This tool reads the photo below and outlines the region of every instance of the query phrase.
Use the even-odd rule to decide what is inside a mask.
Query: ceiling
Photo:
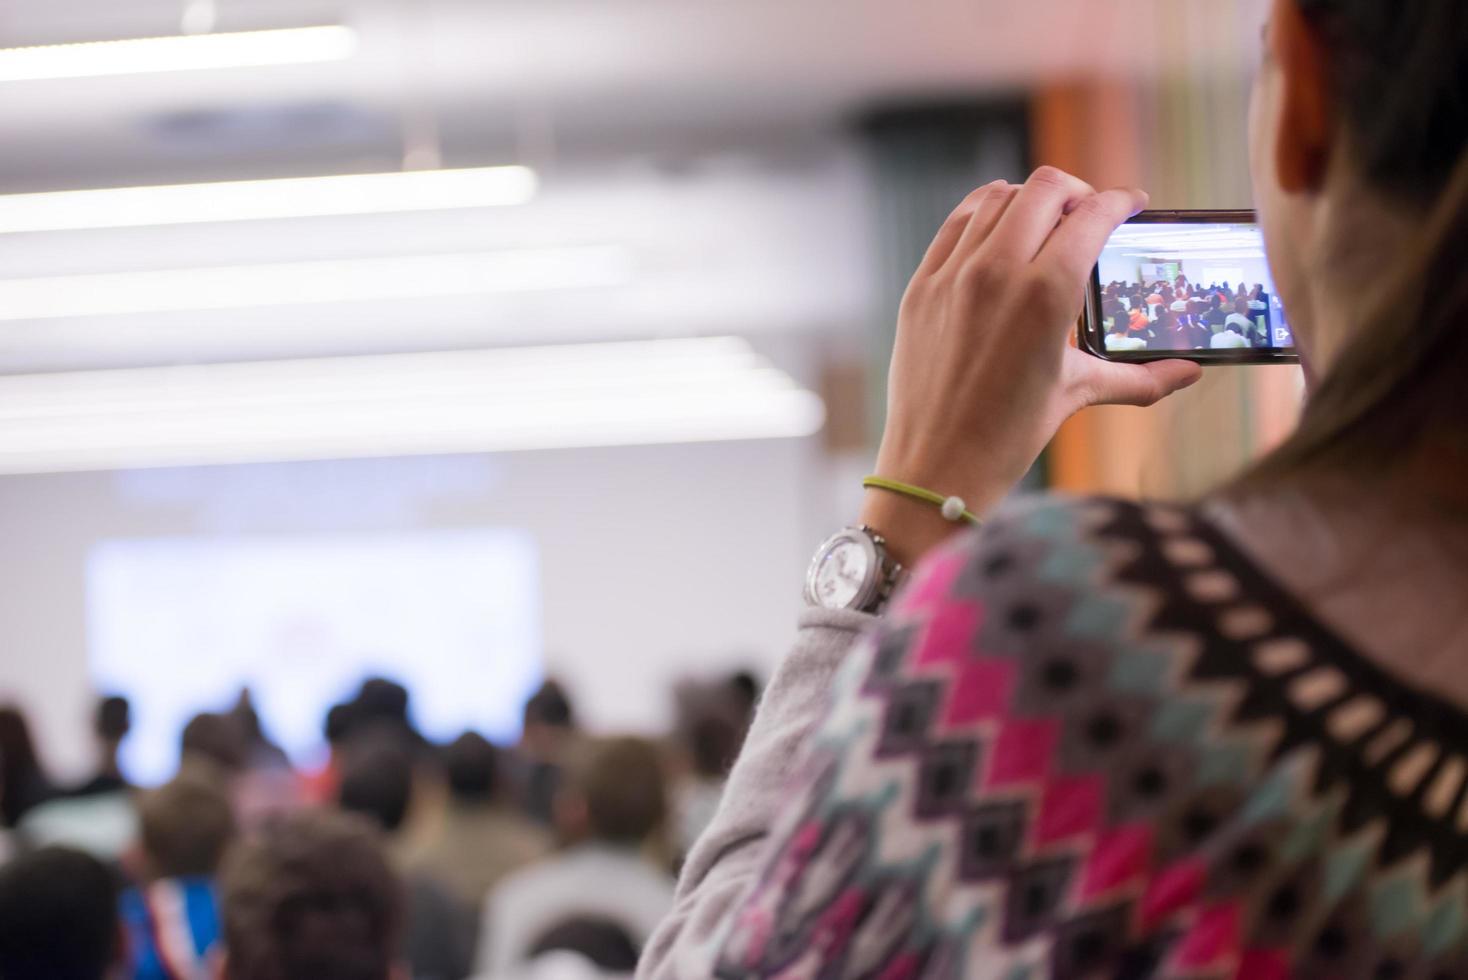
[[[343,63],[110,78],[0,83],[0,192],[243,175],[254,176],[317,172],[328,166],[383,167],[399,158],[404,124],[436,123],[450,164],[539,156],[562,162],[641,153],[680,154],[831,129],[866,107],[891,101],[1027,87],[1040,79],[1099,74],[1147,76],[1160,71],[1235,69],[1237,44],[1218,41],[1257,30],[1261,0],[503,0],[216,0],[220,31],[345,22],[361,32],[359,56]],[[9,0],[0,7],[0,47],[177,33],[184,0]]]
[[[0,83],[0,193],[397,170],[408,144],[434,149],[447,167],[528,162],[544,176],[541,196],[530,206],[497,210],[0,235],[0,285],[7,280],[502,249],[609,246],[634,255],[635,277],[616,289],[34,320],[0,319],[0,374],[165,364],[725,333],[767,338],[823,336],[860,344],[871,319],[874,228],[867,179],[847,126],[860,113],[894,103],[1023,91],[1041,81],[1107,74],[1142,79],[1169,72],[1235,72],[1264,0],[297,0],[214,0],[221,32],[346,23],[361,35],[357,56],[330,64]],[[0,47],[175,35],[188,0],[6,0],[0,7]]]

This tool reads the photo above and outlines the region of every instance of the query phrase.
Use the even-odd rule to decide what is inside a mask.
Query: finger
[[[1063,217],[1085,199],[1095,195],[1095,189],[1084,181],[1054,167],[1041,167],[1035,171],[1022,187],[987,241],[987,248],[1002,252],[1027,264],[1036,257]]]
[[[1013,204],[1021,188],[1017,185],[1005,183],[1000,187],[993,188],[977,206],[960,240],[955,248],[951,263],[965,262],[975,255],[991,237],[997,227]]]
[[[1150,407],[1172,394],[1195,384],[1203,377],[1203,369],[1195,363],[1181,360],[1171,360],[1137,364],[1124,364],[1105,361],[1076,351],[1078,356],[1087,358],[1093,363],[1086,368],[1088,376],[1081,383],[1087,405],[1123,405]]]
[[[1065,278],[1085,279],[1091,274],[1107,241],[1120,225],[1145,208],[1148,202],[1146,193],[1135,189],[1115,189],[1093,194],[1079,202],[1050,237],[1037,259],[1038,263],[1053,266],[1058,274]]]
[[[970,193],[951,214],[939,231],[918,270],[919,275],[931,275],[944,266],[954,251],[982,202],[994,191],[1009,184],[1003,180],[996,180]]]

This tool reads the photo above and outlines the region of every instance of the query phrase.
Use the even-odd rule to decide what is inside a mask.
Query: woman
[[[880,620],[846,607],[813,611],[763,703],[718,817],[688,861],[676,910],[643,959],[644,976],[1241,977],[1468,977],[1468,395],[1467,160],[1468,5],[1427,0],[1274,0],[1251,116],[1251,168],[1276,287],[1290,313],[1313,391],[1298,432],[1262,464],[1196,507],[1050,501],[991,518],[980,533],[961,537],[935,506],[873,488],[860,517],[920,572]],[[962,498],[970,510],[989,515],[1068,414],[1096,401],[1148,404],[1199,378],[1190,364],[1114,365],[1090,361],[1066,346],[1088,272],[1110,231],[1146,200],[1041,170],[1022,188],[994,185],[973,195],[940,233],[903,306],[878,475]],[[1024,310],[1036,330],[1022,348],[1005,326]]]

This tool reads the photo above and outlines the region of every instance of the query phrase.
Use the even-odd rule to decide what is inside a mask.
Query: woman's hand
[[[1083,353],[1070,344],[1093,267],[1112,231],[1147,204],[1144,193],[1132,190],[1098,191],[1079,179],[1052,168],[1041,168],[1021,187],[997,181],[972,193],[945,223],[913,279],[902,305],[889,382],[888,414],[876,474],[961,498],[980,515],[993,507],[1018,483],[1065,420],[1084,407],[1100,404],[1150,405],[1202,378],[1201,368],[1188,361],[1167,361],[1134,366],[1108,362]],[[955,530],[935,508],[875,489],[867,494],[862,521],[886,536],[897,558],[909,566]]]

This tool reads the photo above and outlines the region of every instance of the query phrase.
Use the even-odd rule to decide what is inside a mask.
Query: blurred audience
[[[524,805],[531,818],[548,827],[554,824],[554,805],[560,781],[564,755],[575,740],[576,732],[575,714],[569,698],[560,683],[548,679],[527,701],[524,707],[520,760],[523,770],[521,777]]]
[[[156,790],[134,790],[118,762],[132,719],[125,697],[101,698],[91,722],[98,752],[95,772],[70,792],[60,793],[42,772],[26,720],[16,708],[0,709],[0,813],[19,818],[15,835],[0,829],[0,980],[464,980],[476,966],[490,977],[600,977],[632,973],[639,952],[674,899],[669,865],[707,825],[760,694],[754,675],[737,674],[680,689],[675,749],[666,760],[653,743],[631,738],[592,740],[580,735],[568,693],[551,680],[525,704],[525,733],[516,753],[468,731],[438,751],[411,724],[409,692],[394,681],[375,677],[327,713],[323,730],[331,753],[322,771],[300,776],[264,732],[247,691],[227,712],[197,713],[182,729],[178,773]]]
[[[589,916],[570,919],[548,931],[532,948],[527,972],[529,980],[602,980],[607,977],[632,976],[639,958],[639,946],[621,924],[596,917]]]
[[[741,743],[743,735],[743,729],[747,729],[753,718],[763,686],[756,674],[748,670],[742,670],[734,673],[725,680],[724,685],[741,728]]]
[[[566,852],[506,877],[487,898],[477,960],[481,973],[494,978],[526,974],[546,938],[589,918],[619,928],[639,951],[673,903],[673,882],[668,872],[652,863],[646,855],[669,815],[662,762],[654,745],[639,739],[623,738],[584,743],[566,757],[566,775],[554,807],[557,827],[569,846]]]
[[[323,727],[323,735],[327,744],[328,754],[326,762],[319,770],[302,775],[302,789],[304,797],[310,803],[327,803],[335,800],[338,792],[343,755],[352,731],[356,708],[355,703],[345,702],[334,705],[328,710]]]
[[[453,742],[444,753],[449,793],[448,803],[434,832],[415,850],[407,866],[450,887],[461,901],[477,910],[484,897],[506,874],[547,855],[552,850],[552,837],[511,804],[505,784],[501,752],[479,734],[465,733]]]
[[[1104,286],[1100,299],[1106,346],[1113,352],[1146,349],[1177,350],[1267,347],[1272,343],[1271,325],[1275,315],[1263,285],[1212,284],[1206,288],[1189,282],[1184,276],[1154,282],[1150,285],[1115,281]]]
[[[228,853],[221,878],[222,921],[226,953],[218,972],[218,980],[412,980],[400,953],[404,914],[403,884],[389,863],[376,832],[363,818],[326,811],[312,811],[272,818]]]
[[[123,697],[110,696],[100,699],[93,713],[91,725],[98,759],[96,772],[83,783],[66,791],[53,789],[48,799],[37,804],[25,813],[18,828],[20,840],[28,847],[60,846],[80,849],[108,863],[118,860],[136,836],[137,820],[132,789],[122,775],[119,766],[120,747],[131,728],[129,702]]]
[[[131,708],[128,699],[118,696],[108,696],[100,699],[94,713],[93,730],[98,756],[97,770],[93,776],[69,792],[69,796],[82,796],[103,795],[129,791],[131,787],[121,772],[119,760],[121,746],[131,729]]]
[[[244,749],[246,766],[253,770],[290,772],[291,766],[287,753],[267,737],[254,704],[251,692],[247,688],[241,690],[236,701],[229,714],[239,728]]]
[[[196,714],[185,726],[180,736],[180,750],[181,764],[200,763],[214,766],[223,774],[233,776],[242,771],[245,765],[245,751],[243,735],[237,723],[227,715],[209,712]]]
[[[120,980],[124,975],[124,946],[119,928],[116,882],[107,868],[94,857],[76,850],[48,846],[17,858],[0,870],[0,977],[4,980]]]
[[[237,829],[230,801],[216,769],[196,766],[187,767],[164,787],[142,794],[138,802],[140,849],[136,863],[138,885],[124,892],[120,903],[127,938],[132,980],[208,980],[211,954],[221,936],[214,881],[224,854]]]
[[[742,739],[742,731],[728,716],[710,711],[691,721],[684,731],[684,750],[687,756],[687,768],[674,793],[674,807],[676,815],[676,844],[680,854],[686,855],[712,820],[722,796],[728,773],[738,755]]]
[[[0,706],[0,783],[4,788],[4,794],[0,801],[0,820],[6,828],[15,829],[28,811],[57,795],[54,784],[46,777],[39,760],[28,722],[20,709],[13,705]]]
[[[231,800],[240,825],[248,830],[274,814],[291,811],[303,803],[301,785],[290,768],[281,768],[269,758],[262,765],[256,764],[248,727],[235,712],[225,714],[206,712],[197,715],[186,724],[181,739],[181,765],[195,764],[211,766],[227,781]]]
[[[392,680],[375,676],[363,682],[352,704],[351,727],[356,728],[394,729],[399,732],[407,744],[418,747],[424,744],[425,740],[411,721],[410,695],[406,687]]]
[[[338,797],[342,810],[366,817],[388,835],[390,855],[405,884],[406,912],[403,952],[415,980],[462,980],[471,970],[475,938],[475,917],[471,906],[458,900],[447,886],[420,870],[405,871],[398,836],[408,820],[414,789],[414,753],[397,726],[379,724],[354,736],[344,759]]]

